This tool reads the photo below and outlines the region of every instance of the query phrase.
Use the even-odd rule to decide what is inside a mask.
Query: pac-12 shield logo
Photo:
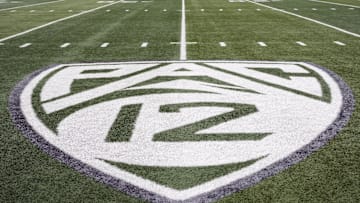
[[[337,133],[350,117],[354,103],[351,91],[341,79],[330,71],[308,63],[290,62],[214,61],[192,61],[188,62],[174,61],[172,62],[132,62],[59,65],[36,72],[25,79],[14,89],[10,99],[10,109],[15,123],[30,140],[51,155],[81,172],[131,195],[155,202],[178,201],[211,201],[248,187],[276,173],[301,160],[324,144]]]

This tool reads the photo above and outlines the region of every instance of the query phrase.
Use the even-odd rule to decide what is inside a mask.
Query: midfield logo
[[[10,108],[15,123],[30,140],[51,155],[79,171],[131,195],[155,202],[183,200],[190,201],[211,201],[248,187],[298,162],[323,145],[339,131],[349,118],[353,108],[353,97],[350,90],[339,77],[327,70],[307,63],[287,62],[209,61],[178,62],[141,62],[74,64],[60,65],[34,73],[20,83],[15,89],[10,99]]]

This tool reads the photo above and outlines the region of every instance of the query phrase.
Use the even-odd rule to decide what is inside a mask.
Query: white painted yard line
[[[332,8],[329,10],[336,10],[336,8]]]
[[[223,11],[223,9],[219,9],[219,11]]]
[[[300,41],[297,41],[296,43],[301,46],[308,46],[306,44]]]
[[[261,11],[261,9],[256,9],[257,11]]]
[[[52,1],[39,3],[28,5],[21,6],[8,8],[2,9],[0,9],[0,11],[12,10],[13,9],[24,8],[28,7],[41,5],[55,3],[65,1],[63,0],[58,0],[56,1]]]
[[[167,12],[167,9],[163,9],[163,12]]]
[[[312,8],[312,10],[318,10],[316,8]]]
[[[49,12],[54,12],[54,10],[49,10]]]
[[[226,47],[227,46],[225,42],[219,42],[219,45],[222,47]]]
[[[71,45],[71,43],[65,43],[61,45],[60,48],[65,48]]]
[[[324,23],[320,21],[303,16],[287,11],[283,10],[273,7],[259,3],[249,0],[246,1],[248,2],[265,7],[280,12],[297,17],[309,21],[325,26],[336,30],[352,36],[360,38],[360,35],[356,33],[351,32],[335,26],[328,24]]]
[[[257,42],[260,46],[265,47],[267,46],[266,43],[262,42]]]
[[[347,4],[338,3],[325,1],[317,0],[310,0],[308,1],[323,3],[327,4],[331,4],[336,5],[349,7],[360,8],[360,6],[358,6]]]
[[[242,11],[242,9],[237,9],[238,11]]]
[[[293,10],[298,11],[299,9],[298,8],[294,8]]]
[[[107,9],[109,10],[106,10],[106,12],[110,12],[112,10]]]
[[[31,45],[31,43],[26,43],[20,46],[18,47],[21,48],[25,48]]]
[[[187,59],[186,40],[186,23],[185,4],[185,0],[182,0],[182,12],[181,23],[181,27],[180,48],[180,60],[185,60]]]
[[[104,44],[100,44],[102,45],[99,47],[104,48],[108,47],[109,43],[102,43]]]
[[[12,39],[16,37],[21,36],[25,34],[29,33],[33,31],[38,30],[42,28],[47,27],[54,24],[70,19],[76,17],[89,13],[90,13],[103,8],[108,7],[115,4],[120,3],[120,1],[116,1],[116,2],[108,4],[101,6],[88,10],[69,16],[56,20],[50,22],[33,28],[27,30],[10,36],[0,39],[0,42],[3,42],[7,40]]]
[[[30,10],[30,13],[36,12],[36,10]]]
[[[148,46],[148,42],[144,42],[141,44],[141,48],[146,48]]]
[[[342,42],[338,41],[334,41],[334,43],[341,46],[345,46],[346,44]]]
[[[197,42],[186,42],[187,45],[193,45],[199,43]],[[170,44],[175,45],[179,45],[182,43],[180,42],[170,42]]]
[[[201,9],[201,12],[206,11],[203,9]]]

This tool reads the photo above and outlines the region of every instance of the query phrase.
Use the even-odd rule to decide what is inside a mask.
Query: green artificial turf
[[[9,95],[13,87],[27,75],[41,68],[53,64],[79,62],[139,61],[148,60],[179,60],[179,45],[169,43],[180,41],[181,1],[156,0],[151,3],[118,4],[53,25],[4,42],[0,47],[0,119],[0,202],[143,202],[126,195],[108,186],[98,183],[50,157],[28,141],[13,125],[7,108]],[[360,96],[360,39],[302,19],[249,3],[232,3],[216,0],[186,0],[187,41],[199,43],[187,45],[188,60],[258,60],[281,61],[303,61],[315,63],[334,71],[351,87],[356,98]],[[324,147],[300,163],[247,189],[224,198],[219,202],[360,202],[360,111],[356,108],[349,123],[339,134]],[[39,12],[29,13],[34,8],[18,9],[16,13],[0,12],[0,38],[70,15],[66,10],[71,9],[77,12],[101,6],[94,1],[68,1],[36,7]],[[285,0],[266,4],[283,9],[312,7],[325,8],[337,7],[336,13],[326,10],[317,12],[298,10],[299,14],[329,23],[356,33],[360,34],[360,9],[355,9],[353,14],[342,7],[297,0]],[[67,42],[72,43],[69,47],[62,49],[58,46]],[[32,42],[30,47],[20,49],[19,45]],[[335,1],[358,5],[355,0],[339,1]],[[267,48],[256,45],[258,41],[266,42]],[[347,46],[340,46],[333,43],[334,40],[343,42]],[[308,45],[303,47],[296,44],[296,40],[304,42]],[[141,42],[149,42],[149,47],[140,48]],[[60,10],[55,14],[47,14],[50,9]],[[106,42],[111,44],[105,49],[99,46]],[[218,42],[226,42],[227,47],[220,47]],[[74,90],[82,90],[81,86],[76,86]]]

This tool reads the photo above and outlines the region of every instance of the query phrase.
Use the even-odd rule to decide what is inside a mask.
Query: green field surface
[[[360,20],[359,22],[360,15],[360,11],[354,7],[345,6],[322,3],[325,1],[319,2],[308,1],[298,0],[288,0],[286,1],[270,2],[264,4],[271,6],[298,14],[330,24],[356,33],[360,33]],[[360,8],[360,1],[358,2],[351,2],[348,4],[354,5]],[[294,10],[295,7],[299,10]],[[312,10],[316,8],[318,10]]]
[[[47,23],[105,5],[93,0],[66,0],[56,3],[16,9],[16,12],[0,11],[0,110],[0,202],[144,202],[118,191],[109,186],[99,183],[52,158],[29,142],[12,123],[8,108],[8,98],[15,85],[27,75],[37,70],[55,64],[87,62],[160,61],[180,60],[180,43],[182,6],[181,0],[154,0],[150,2],[125,3],[121,2],[87,13],[5,40],[1,40],[10,36]],[[356,99],[356,107],[360,106],[360,38],[326,26],[249,2],[237,2],[231,3],[227,0],[186,0],[186,40],[193,43],[187,45],[187,60],[215,60],[288,61],[311,62],[327,68],[337,74],[350,86]],[[304,160],[288,169],[249,188],[221,199],[219,202],[360,202],[360,110],[356,108],[349,122],[333,140]],[[263,4],[294,13],[326,23],[359,35],[360,31],[360,8],[348,9],[349,7],[302,0],[283,0]],[[0,9],[43,2],[32,0],[19,3],[0,3]],[[334,2],[360,6],[360,0],[330,0]],[[24,43],[32,43],[28,47],[20,48]],[[259,46],[258,42],[265,42],[267,47]],[[304,42],[308,46],[299,46],[298,41]],[[109,43],[108,47],[104,48],[99,47],[104,43]],[[68,47],[60,48],[65,43],[71,43]],[[337,45],[334,41],[342,42],[345,46]],[[140,47],[145,42],[149,43],[147,47]],[[220,46],[219,42],[224,42],[227,46]]]
[[[53,2],[50,0],[33,0],[19,1],[3,0],[1,0],[0,3],[0,9],[5,9],[10,8],[23,6],[27,6],[37,4],[48,2]]]

